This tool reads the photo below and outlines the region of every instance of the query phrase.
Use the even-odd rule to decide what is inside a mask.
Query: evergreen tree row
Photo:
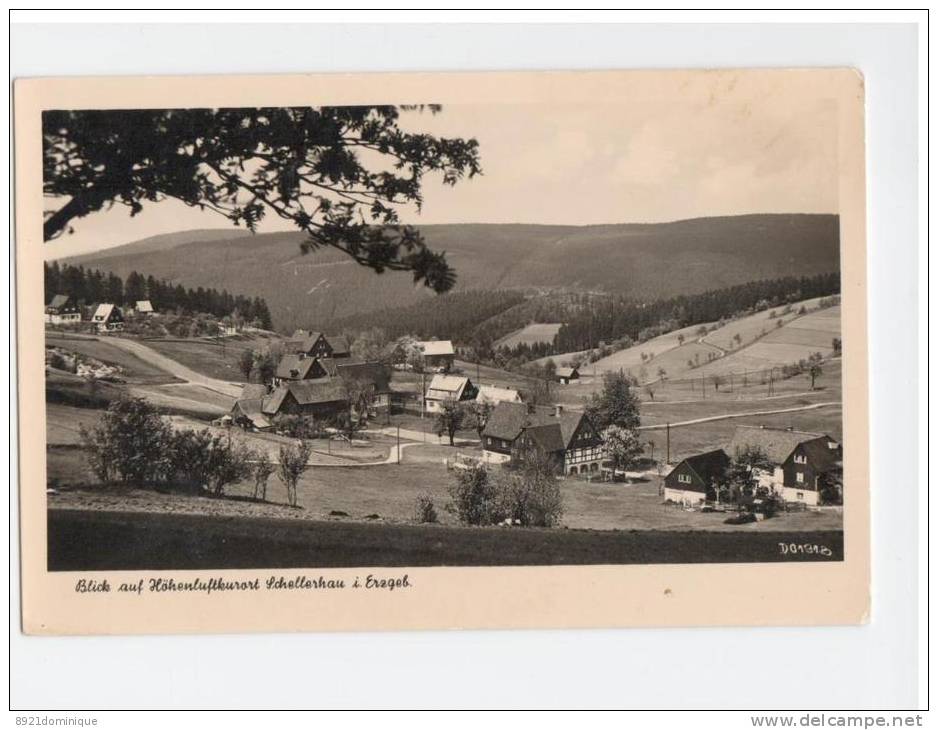
[[[236,316],[247,322],[257,321],[262,329],[272,329],[271,315],[264,298],[230,294],[227,290],[198,287],[194,289],[177,285],[132,271],[124,280],[116,274],[67,264],[61,265],[55,261],[44,265],[45,299],[47,305],[55,294],[68,294],[80,304],[89,305],[105,302],[122,306],[131,305],[140,300],[150,300],[157,312],[172,310],[194,313],[207,313],[217,317]]]

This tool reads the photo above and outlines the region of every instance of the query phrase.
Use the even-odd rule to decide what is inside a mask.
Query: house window
[[[802,454],[796,454],[794,457],[794,462],[800,464],[806,464],[806,456]]]
[[[796,494],[796,498],[801,501],[805,500],[804,499],[804,493],[802,492],[797,492]]]
[[[800,483],[804,483],[804,473],[802,472],[796,472],[795,475],[796,482]]]
[[[678,480],[681,484],[682,483],[690,484],[692,480],[691,479],[689,475],[683,474],[679,474],[678,476]]]
[[[492,445],[493,441],[494,440],[490,437],[486,437],[486,444],[490,446]]]

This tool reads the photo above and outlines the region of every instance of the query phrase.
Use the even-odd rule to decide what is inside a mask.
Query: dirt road
[[[240,395],[243,385],[216,379],[199,373],[164,355],[138,341],[120,337],[108,337],[106,341],[152,364],[189,383],[198,385],[226,396],[236,398]]]
[[[703,417],[695,419],[667,424],[659,424],[640,426],[639,430],[645,431],[666,429],[669,425],[673,428],[729,419],[795,412],[812,410],[826,407],[841,406],[841,402],[827,402],[789,408],[725,414]]]

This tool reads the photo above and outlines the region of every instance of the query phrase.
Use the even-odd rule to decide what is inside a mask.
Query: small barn
[[[316,368],[317,360],[302,353],[290,353],[283,355],[275,371],[273,383],[276,387],[287,381],[299,381],[324,376],[321,367]]]
[[[570,384],[571,382],[579,379],[580,375],[578,369],[575,367],[561,367],[556,370],[556,377],[559,383],[566,385]]]
[[[687,504],[692,504],[715,500],[717,496],[715,487],[724,481],[730,458],[722,448],[689,457],[676,465],[666,476],[664,482],[664,495],[667,500]]]
[[[92,317],[92,324],[96,331],[101,333],[119,331],[123,329],[124,323],[124,318],[122,310],[114,304],[108,303],[103,303],[98,305]]]
[[[264,399],[268,396],[266,385],[248,384],[243,387],[241,395],[235,403],[230,413],[234,423],[246,429],[267,430],[272,427],[271,421],[263,412]]]

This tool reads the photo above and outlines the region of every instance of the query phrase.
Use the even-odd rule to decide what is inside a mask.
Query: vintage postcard
[[[863,623],[869,608],[869,518],[863,77],[851,69],[723,70],[28,79],[15,83],[16,248],[22,593],[23,631],[40,634],[828,624]]]

